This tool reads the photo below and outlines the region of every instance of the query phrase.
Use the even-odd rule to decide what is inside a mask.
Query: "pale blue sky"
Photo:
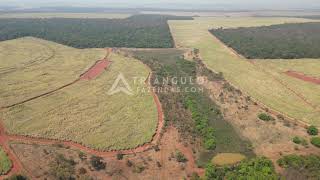
[[[261,9],[281,9],[304,8],[312,9],[315,8],[320,8],[320,0],[0,0],[0,6],[19,6],[24,7],[47,6],[85,6],[112,7],[140,7],[175,8],[192,8],[201,7],[211,9],[222,8],[229,9],[246,9],[246,8],[250,9],[254,8]]]

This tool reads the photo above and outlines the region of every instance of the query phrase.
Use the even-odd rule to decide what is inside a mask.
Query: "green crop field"
[[[2,175],[6,173],[10,170],[11,166],[11,162],[7,155],[6,154],[1,148],[0,146],[0,175]]]
[[[149,86],[143,82],[136,82],[134,76],[146,80],[149,74],[149,69],[139,61],[134,59],[112,54],[110,58],[113,62],[108,69],[93,80],[81,80],[74,84],[56,92],[10,108],[0,110],[0,117],[3,121],[7,131],[11,134],[15,134],[54,139],[74,141],[96,149],[104,150],[123,149],[132,148],[150,141],[156,129],[158,119],[156,105],[150,92],[140,90]],[[15,91],[9,93],[15,101],[24,97],[23,90],[30,96],[34,88],[39,87],[36,91],[40,91],[41,87],[45,87],[43,91],[46,91],[46,82],[36,82],[39,81],[32,76],[36,72],[38,77],[45,73],[68,74],[63,78],[56,76],[51,78],[57,83],[61,84],[68,78],[74,79],[82,73],[84,69],[88,68],[100,57],[106,53],[104,49],[98,50],[86,50],[94,56],[81,55],[82,51],[60,45],[60,49],[54,50],[59,57],[63,56],[63,52],[76,51],[75,55],[71,56],[66,60],[60,59],[60,64],[58,59],[51,62],[46,66],[35,65],[36,67],[31,66],[32,70],[11,73],[5,76],[11,77],[4,81],[8,84],[15,84]],[[128,95],[121,93],[117,93],[112,95],[108,93],[120,73],[123,74],[132,90],[133,95]],[[18,82],[29,82],[31,87]],[[1,87],[3,91],[8,91],[6,85]],[[48,46],[52,43],[43,41]],[[73,64],[78,64],[74,68]],[[14,96],[21,97],[16,99]],[[123,85],[120,80],[121,87]]]
[[[6,13],[4,14],[0,14],[0,18],[97,18],[116,19],[123,19],[128,17],[132,15],[130,14],[125,14],[127,13],[122,14],[118,13]]]
[[[59,87],[75,80],[98,60],[102,59],[106,55],[106,51],[102,49],[85,49],[81,50],[69,47],[43,40],[34,38],[27,37],[18,39],[0,42],[0,95],[1,99],[0,103],[0,107],[7,106],[55,89]]]
[[[247,27],[251,27],[276,24],[289,23],[310,22],[314,21],[309,19],[289,18],[221,18],[201,18],[201,17],[194,20],[176,21],[169,21],[171,31],[175,40],[176,46],[180,47],[197,48],[200,50],[202,60],[209,68],[217,72],[222,72],[227,80],[255,99],[263,103],[271,108],[287,115],[305,122],[320,125],[320,112],[305,102],[298,96],[273,78],[270,74],[263,71],[259,68],[251,63],[246,59],[241,58],[233,53],[209,33],[209,29],[222,27],[226,28]]]

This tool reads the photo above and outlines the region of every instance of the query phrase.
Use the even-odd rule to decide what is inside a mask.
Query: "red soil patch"
[[[86,72],[82,75],[81,74],[80,79],[85,80],[90,80],[96,77],[104,71],[102,70],[105,70],[111,63],[112,62],[104,59],[99,61]]]
[[[291,70],[284,72],[286,75],[299,79],[304,81],[309,82],[316,84],[318,84],[319,86],[320,82],[320,79],[315,77],[308,76],[302,73],[294,71],[289,71]]]
[[[90,80],[96,77],[104,71],[112,62],[113,61],[109,61],[108,58],[112,50],[111,48],[107,48],[106,50],[107,52],[106,56],[101,60],[96,62],[89,70],[82,74],[79,79],[84,80]]]

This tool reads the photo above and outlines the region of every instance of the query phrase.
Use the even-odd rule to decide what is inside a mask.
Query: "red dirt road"
[[[316,84],[318,84],[319,86],[320,82],[320,79],[315,77],[311,77],[299,72],[294,71],[290,71],[290,70],[285,72],[283,72],[287,75],[291,77],[293,77],[304,81],[309,82]]]

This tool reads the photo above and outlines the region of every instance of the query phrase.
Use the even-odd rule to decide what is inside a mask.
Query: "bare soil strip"
[[[93,67],[92,67],[85,73],[81,76],[80,77],[81,80],[90,80],[96,77],[100,74],[102,73],[102,71],[106,69],[111,63],[111,61],[105,60],[101,60],[97,62],[96,63]]]
[[[293,71],[289,70],[290,71],[283,72],[287,75],[291,77],[299,79],[304,81],[309,82],[316,84],[320,85],[318,84],[320,84],[320,79],[315,77],[308,76],[300,72]]]

